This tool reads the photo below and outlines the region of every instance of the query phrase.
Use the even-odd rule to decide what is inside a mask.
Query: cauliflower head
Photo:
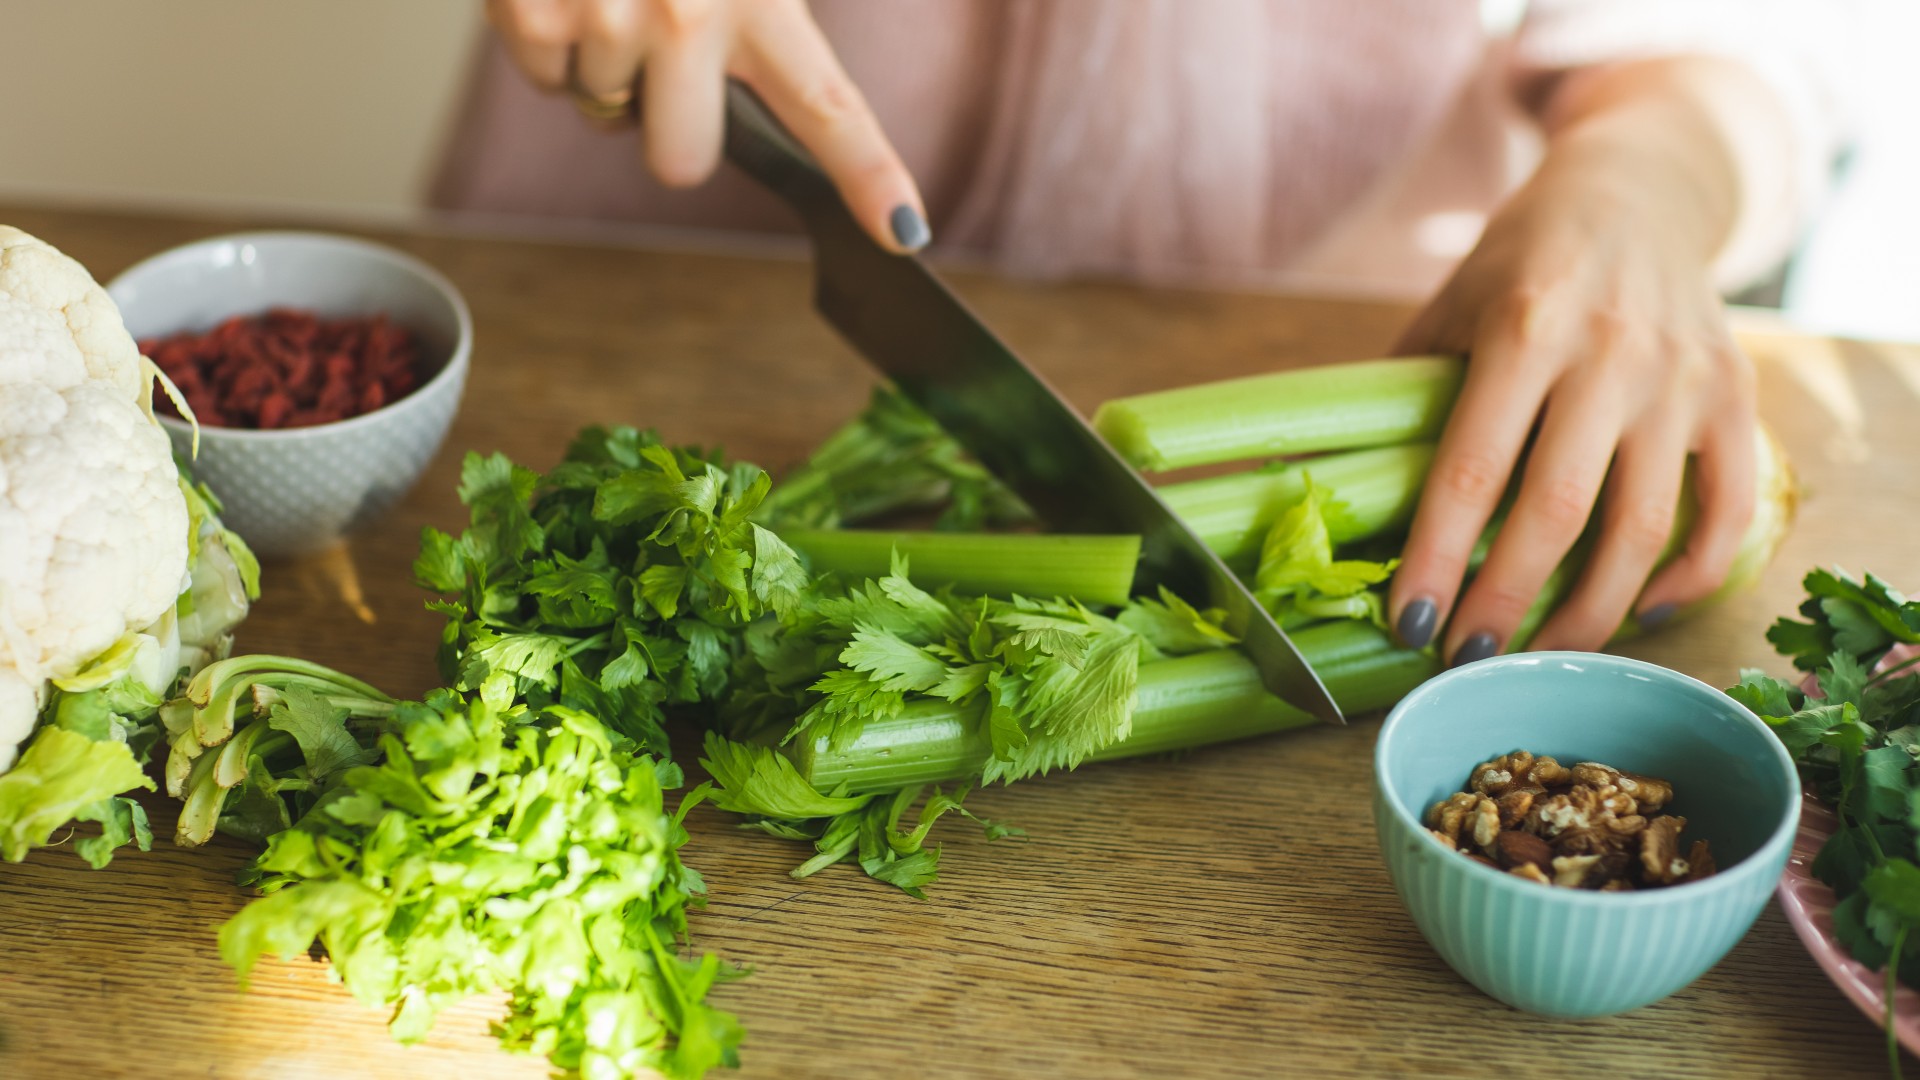
[[[7,771],[45,703],[48,680],[68,677],[133,631],[150,626],[167,615],[188,583],[189,513],[168,439],[152,414],[139,352],[111,300],[83,267],[54,248],[12,227],[0,226],[0,774]]]

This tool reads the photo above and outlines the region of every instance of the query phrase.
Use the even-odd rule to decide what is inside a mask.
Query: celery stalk
[[[1433,439],[1440,433],[1464,378],[1465,362],[1458,357],[1415,357],[1319,366],[1173,389],[1108,401],[1095,413],[1094,427],[1125,457],[1141,470],[1162,471],[1229,461],[1391,445]]]
[[[1144,664],[1140,670],[1137,703],[1128,737],[1092,755],[1099,760],[1163,753],[1311,725],[1315,719],[1266,692],[1252,663],[1236,650],[1222,650]],[[912,785],[966,781],[979,776],[992,750],[981,730],[980,702],[957,706],[936,700],[917,701],[896,718],[868,723],[858,736],[837,747],[823,738],[794,752],[796,767],[819,791],[831,791],[843,784],[853,794],[893,790]],[[1429,655],[1397,647],[1383,631],[1362,622],[1342,621],[1302,629],[1292,639],[1346,712],[1357,714],[1389,706],[1439,670],[1439,662]]]
[[[1165,502],[1221,557],[1236,568],[1247,569],[1258,556],[1266,534],[1280,514],[1304,497],[1306,476],[1347,506],[1347,514],[1331,524],[1336,544],[1367,538],[1405,525],[1411,518],[1432,460],[1434,444],[1423,442],[1334,454],[1200,480],[1170,484],[1157,489]]]
[[[818,572],[831,572],[850,579],[885,577],[889,572],[892,553],[896,550],[908,560],[914,582],[931,588],[949,584],[964,592],[998,596],[1071,597],[1090,604],[1123,605],[1129,599],[1142,545],[1138,535],[994,534],[937,532],[787,529],[780,534]]]
[[[1673,619],[1682,620],[1755,585],[1789,530],[1796,513],[1799,494],[1798,481],[1785,450],[1764,427],[1756,432],[1756,507],[1724,583],[1713,593],[1678,610]],[[1583,573],[1597,537],[1591,531],[1581,539],[1549,576],[1506,648],[1508,652],[1525,650],[1550,616],[1572,592]],[[1699,514],[1692,469],[1689,464],[1669,539],[1657,566],[1663,566],[1682,551]],[[1609,640],[1612,645],[1632,639],[1643,631],[1638,621],[1629,616]]]

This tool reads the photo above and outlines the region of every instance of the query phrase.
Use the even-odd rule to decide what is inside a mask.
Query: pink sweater
[[[813,0],[813,10],[925,192],[937,252],[982,259],[1005,272],[1041,276],[1088,275],[1413,297],[1432,289],[1473,242],[1487,214],[1537,160],[1538,138],[1523,103],[1540,101],[1556,72],[1582,65],[1688,52],[1737,57],[1761,75],[1791,119],[1801,166],[1748,194],[1756,208],[1722,257],[1722,279],[1734,285],[1769,269],[1785,251],[1824,188],[1827,167],[1845,134],[1844,39],[1849,15],[1838,0],[1131,0]],[[646,176],[633,135],[601,134],[578,119],[565,101],[537,94],[489,47],[432,195],[438,208],[554,219],[614,220],[706,228],[788,231],[793,225],[779,204],[730,171],[694,192],[667,191]]]

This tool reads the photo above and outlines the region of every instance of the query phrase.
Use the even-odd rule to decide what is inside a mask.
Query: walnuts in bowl
[[[1518,750],[1474,767],[1465,790],[1433,805],[1425,820],[1438,842],[1475,860],[1541,884],[1604,891],[1625,891],[1681,884],[1711,876],[1717,870],[1706,840],[1694,840],[1683,856],[1680,837],[1686,818],[1658,812],[1673,800],[1673,785],[1665,780],[1627,772],[1589,761],[1566,767],[1553,758]]]

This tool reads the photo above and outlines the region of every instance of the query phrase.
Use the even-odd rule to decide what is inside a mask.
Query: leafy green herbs
[[[1807,621],[1779,619],[1766,635],[1779,653],[1792,658],[1797,669],[1816,671],[1837,652],[1855,658],[1875,655],[1894,643],[1920,642],[1920,608],[1907,602],[1886,583],[1868,572],[1860,583],[1838,570],[1813,570],[1802,580],[1808,596],[1799,609]]]
[[[423,586],[458,598],[436,606],[449,617],[442,652],[442,668],[452,687],[471,692],[497,672],[511,677],[517,693],[533,706],[556,704],[602,716],[652,753],[666,753],[663,706],[711,701],[724,691],[740,630],[765,612],[792,610],[809,584],[797,556],[775,534],[751,521],[771,487],[767,474],[748,464],[725,465],[694,450],[668,450],[651,434],[624,427],[585,429],[560,464],[544,476],[501,457],[467,456],[459,494],[470,510],[470,526],[458,537],[426,529],[414,572]]]
[[[168,782],[186,796],[182,830],[229,832],[267,842],[253,875],[265,894],[222,929],[222,953],[244,975],[260,952],[295,955],[319,940],[356,997],[391,1010],[397,1038],[423,1038],[441,1006],[479,992],[506,990],[511,1010],[496,1030],[506,1045],[543,1054],[563,1072],[621,1078],[648,1069],[688,1078],[736,1060],[741,1027],[703,1000],[723,971],[717,958],[680,959],[687,910],[704,888],[679,858],[681,818],[708,790],[696,787],[669,817],[661,793],[681,782],[662,725],[667,705],[711,703],[725,691],[746,628],[768,614],[798,612],[812,585],[796,554],[751,518],[770,486],[761,470],[665,447],[633,428],[587,428],[545,476],[495,455],[468,455],[459,488],[471,520],[459,537],[427,529],[414,570],[421,584],[452,597],[429,605],[448,616],[439,658],[450,685],[419,702],[396,703],[370,686],[286,657],[240,657],[209,668],[165,714],[173,745]]]
[[[1839,571],[1815,570],[1803,580],[1809,596],[1799,609],[1806,621],[1780,619],[1766,635],[1779,652],[1812,676],[1810,689],[1748,669],[1727,693],[1768,723],[1795,758],[1808,785],[1839,817],[1839,828],[1821,850],[1810,869],[1840,900],[1833,914],[1835,936],[1865,965],[1889,968],[1889,1010],[1893,978],[1920,987],[1920,937],[1910,934],[1920,923],[1920,693],[1920,679],[1913,679],[1909,646],[1920,642],[1920,603],[1909,601],[1871,574],[1861,583]],[[1898,1075],[1898,1048],[1890,1016],[1887,1026],[1890,1059]]]
[[[57,829],[71,821],[98,821],[102,827],[102,834],[77,841],[77,850],[95,869],[107,864],[114,849],[135,839],[144,851],[151,843],[144,809],[120,793],[153,786],[125,741],[97,740],[58,725],[43,726],[8,773],[0,777],[0,858],[19,862],[31,848],[45,845]]]
[[[841,861],[856,861],[869,875],[918,895],[937,870],[938,850],[924,847],[932,823],[951,811],[972,818],[961,805],[967,789],[928,794],[916,826],[902,831],[899,821],[927,789],[909,783],[890,793],[855,796],[814,790],[787,756],[851,744],[870,725],[896,721],[918,703],[942,702],[966,713],[989,752],[975,780],[1006,783],[1078,764],[1129,736],[1142,662],[1229,647],[1236,640],[1221,627],[1222,612],[1199,610],[1163,590],[1159,600],[1138,600],[1111,616],[1071,600],[966,596],[948,587],[930,593],[912,582],[908,561],[896,554],[889,575],[848,584],[823,576],[807,603],[750,629],[721,718],[733,741],[710,734],[704,763],[716,781],[715,805],[751,816],[750,823],[776,836],[814,841],[816,855],[794,872],[800,877]],[[976,819],[993,839],[1021,835],[1016,829]]]
[[[1291,627],[1329,618],[1359,618],[1385,629],[1383,595],[1370,589],[1385,582],[1399,563],[1395,558],[1383,562],[1334,558],[1333,536],[1346,509],[1324,489],[1315,485],[1310,475],[1304,478],[1304,496],[1278,516],[1263,544],[1253,582],[1255,596],[1285,626]]]
[[[875,387],[867,409],[827,439],[804,464],[787,475],[764,504],[759,518],[773,528],[831,528],[903,512],[939,510],[936,528],[963,531],[1032,521],[1032,513],[1010,490],[969,457],[949,435],[906,397],[887,387]]]
[[[742,690],[723,712],[736,735],[778,730],[780,742],[824,738],[837,743],[855,738],[868,721],[894,718],[915,695],[979,708],[995,754],[984,779],[1006,781],[1077,765],[1095,750],[1126,736],[1143,642],[1141,634],[1070,599],[1001,599],[965,596],[946,588],[931,594],[911,582],[907,561],[896,556],[890,575],[845,586],[824,578],[814,599],[776,624],[751,634],[736,679]]]
[[[394,1035],[405,1042],[424,1038],[441,1007],[478,993],[506,991],[510,1012],[495,1028],[506,1046],[542,1053],[558,1068],[586,1076],[629,1076],[646,1067],[683,1078],[735,1061],[742,1032],[735,1018],[704,1003],[705,992],[726,973],[713,955],[686,961],[676,951],[686,929],[686,908],[704,886],[677,856],[686,836],[680,819],[705,793],[695,788],[668,817],[662,793],[680,783],[679,768],[644,755],[632,741],[588,714],[555,703],[535,708],[512,699],[512,677],[503,673],[471,697],[442,690],[396,708],[379,738],[380,764],[356,764],[294,827],[272,835],[252,874],[264,894],[220,930],[220,952],[244,978],[262,952],[291,959],[317,940],[326,947],[336,973],[358,1000],[391,1011]],[[290,727],[321,720],[311,697],[285,714]]]
[[[747,815],[747,825],[781,839],[811,841],[817,853],[790,872],[800,879],[843,861],[855,861],[870,878],[894,885],[916,898],[925,899],[924,887],[938,880],[939,849],[925,843],[936,821],[954,811],[984,827],[988,840],[1025,837],[1023,830],[977,817],[961,805],[969,789],[963,785],[950,796],[936,786],[922,803],[923,785],[908,785],[883,794],[823,795],[809,784],[789,758],[773,747],[733,742],[709,732],[702,763],[714,780],[713,802],[721,809]],[[917,803],[922,804],[913,827],[902,830],[902,818]]]

